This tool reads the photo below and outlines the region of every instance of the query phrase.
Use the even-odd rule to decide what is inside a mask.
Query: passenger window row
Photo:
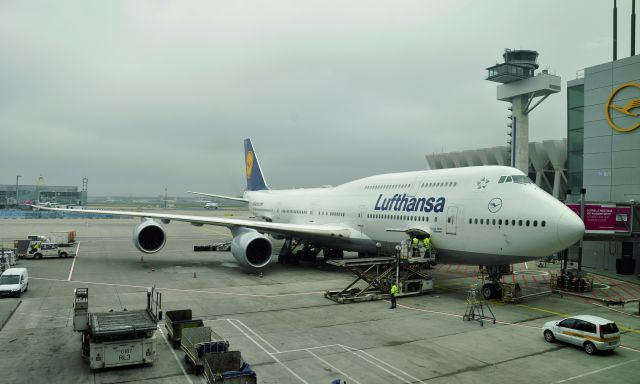
[[[303,210],[293,210],[283,209],[283,213],[296,214],[307,214],[308,212],[309,211]]]
[[[423,183],[422,182],[421,187],[425,188],[436,187],[453,187],[457,186],[457,182],[430,182],[428,183]]]
[[[410,221],[429,222],[429,217],[427,216],[405,215],[389,214],[367,214],[367,218],[371,219],[386,220],[397,220]],[[437,215],[433,219],[434,223],[438,221]]]
[[[539,224],[541,228],[542,227],[546,227],[546,221],[544,220],[540,221],[536,220],[510,219],[503,219],[473,218],[469,218],[469,224],[489,225],[510,226],[523,226],[530,227],[528,226],[538,227]]]
[[[410,184],[392,184],[388,185],[373,185],[365,186],[364,189],[367,190],[374,190],[387,189],[408,188],[410,187]]]
[[[318,211],[319,215],[324,216],[345,217],[345,213],[343,212],[332,212]]]

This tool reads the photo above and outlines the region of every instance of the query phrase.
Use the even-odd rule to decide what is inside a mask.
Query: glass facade
[[[567,87],[568,122],[567,127],[568,171],[567,169],[568,188],[576,195],[583,186],[583,167],[584,129],[584,84]]]

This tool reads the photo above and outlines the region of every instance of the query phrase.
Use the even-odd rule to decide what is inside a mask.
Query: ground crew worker
[[[412,240],[413,253],[413,257],[418,257],[419,251],[419,241],[417,237],[413,237]]]
[[[431,245],[430,238],[428,235],[423,239],[423,243],[425,250],[424,257],[427,258],[431,257],[430,256],[430,247]]]
[[[395,309],[396,307],[396,298],[398,291],[398,290],[397,286],[395,282],[393,282],[390,290],[391,300],[391,305],[390,309]]]

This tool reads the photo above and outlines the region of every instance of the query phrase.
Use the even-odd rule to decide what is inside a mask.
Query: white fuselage
[[[335,187],[307,189],[251,191],[244,192],[253,215],[278,223],[305,224],[339,224],[351,228],[351,237],[318,241],[315,245],[353,251],[376,253],[378,242],[384,254],[392,254],[396,245],[407,238],[406,229],[416,229],[429,233],[441,261],[464,264],[489,265],[509,264],[544,257],[564,249],[578,241],[585,230],[581,219],[563,204],[532,183],[517,169],[501,166],[484,166],[378,175],[349,182]]]

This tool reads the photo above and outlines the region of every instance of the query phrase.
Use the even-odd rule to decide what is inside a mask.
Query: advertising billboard
[[[587,232],[608,232],[629,233],[631,226],[631,207],[627,206],[621,206],[601,204],[585,204],[584,208],[585,218],[584,216],[585,229]],[[580,214],[580,204],[574,203],[570,203],[566,205],[579,216]]]

